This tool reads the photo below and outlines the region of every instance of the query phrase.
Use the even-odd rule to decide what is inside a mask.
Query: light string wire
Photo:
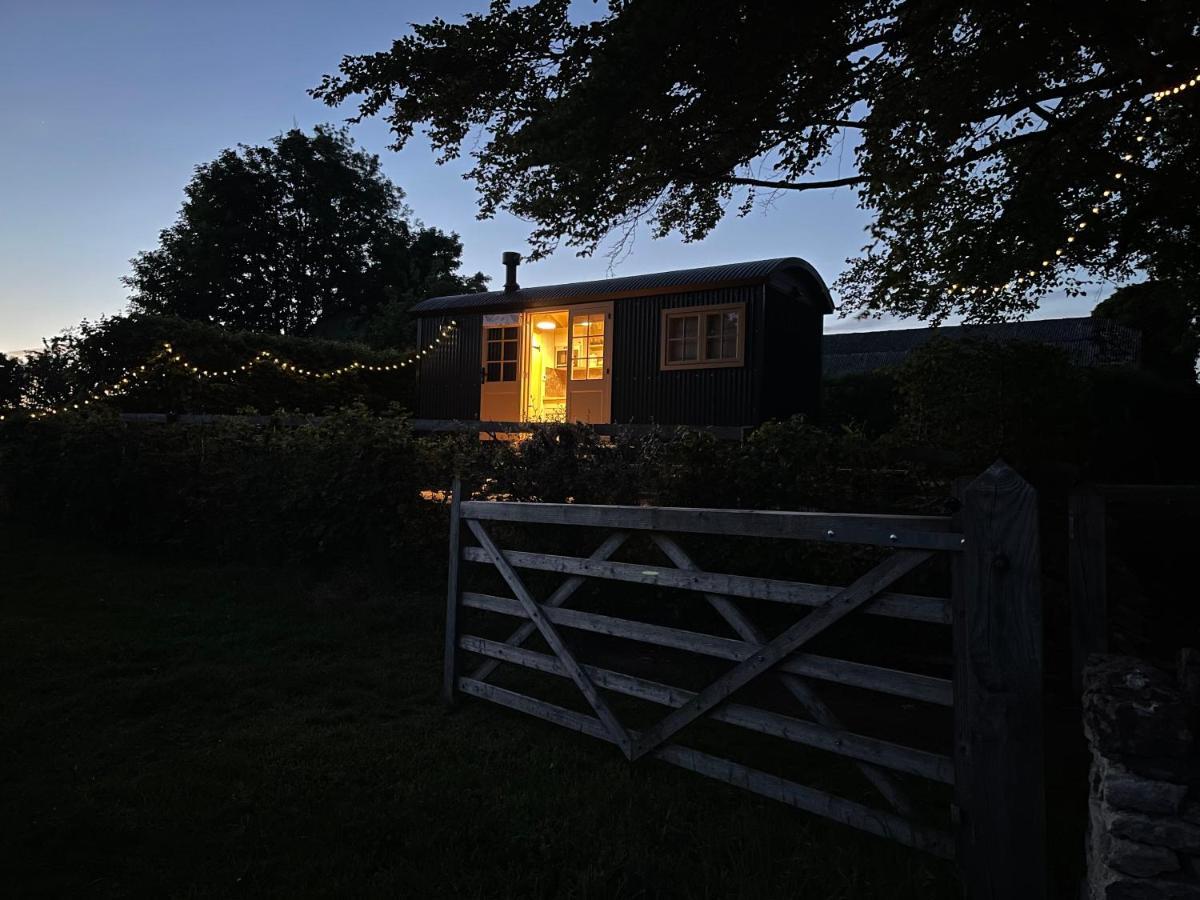
[[[384,365],[365,365],[356,361],[333,370],[317,371],[298,366],[267,351],[262,351],[245,364],[234,369],[207,370],[190,363],[168,343],[146,363],[151,364],[163,358],[180,365],[184,370],[200,378],[229,377],[264,363],[273,363],[283,370],[314,379],[326,379],[357,371],[391,371],[415,365],[456,328],[457,322],[452,319],[449,325],[442,326],[438,337],[426,347],[400,363]],[[118,381],[103,388],[98,387],[84,399],[58,407],[51,406],[30,411],[32,419],[76,410],[107,397],[120,396],[141,380],[148,366],[144,364],[126,371]],[[948,293],[970,295],[982,293],[996,294],[1033,280],[1038,274],[1037,269],[1029,269],[1025,274],[1003,284],[989,287],[950,284]],[[1112,173],[1113,186],[1106,189],[1090,208],[1090,220],[1096,220],[1102,213],[1102,205],[1113,201],[1125,174],[1119,170]],[[1190,78],[1149,94],[1155,103],[1195,88],[1200,80],[1200,71]],[[1048,268],[1067,251],[1062,245],[1040,263],[1042,269]],[[1085,231],[1090,221],[1086,215],[1076,221],[1074,231]],[[1078,238],[1069,232],[1064,240],[1068,246]],[[1123,153],[1121,159],[1128,162],[1133,160],[1133,153]],[[1153,121],[1153,116],[1147,113],[1143,120],[1146,125]],[[1144,135],[1135,135],[1135,142],[1144,143]],[[0,412],[0,421],[4,421],[7,415]]]
[[[983,286],[963,286],[953,282],[946,291],[950,294],[962,295],[995,294],[1024,285],[1028,280],[1031,284],[1039,272],[1035,267],[1001,285]],[[1081,232],[1102,215],[1102,206],[1113,201],[1125,176],[1124,172],[1117,170],[1112,173],[1112,186],[1102,191],[1101,197],[1093,201],[1090,212],[1076,220],[1072,232]],[[1195,88],[1200,81],[1200,71],[1191,77],[1175,85],[1151,92],[1147,95],[1155,103]],[[1065,254],[1067,248],[1059,246],[1046,258],[1041,261],[1040,269],[1047,269]],[[1065,245],[1073,244],[1077,239],[1076,233],[1068,233],[1065,238]],[[1134,158],[1133,153],[1121,153],[1122,162],[1131,162]],[[1146,114],[1143,118],[1144,125],[1153,122],[1154,115]],[[1139,134],[1134,136],[1136,144],[1142,144],[1146,137]]]
[[[65,404],[30,409],[22,408],[0,413],[0,422],[17,412],[27,412],[33,420],[79,410],[110,398],[121,396],[155,376],[166,377],[170,370],[150,371],[156,364],[165,362],[168,366],[200,380],[234,377],[265,365],[273,365],[281,371],[313,380],[325,380],[359,372],[389,372],[415,367],[445,340],[450,340],[457,328],[457,320],[452,320],[440,327],[437,337],[423,348],[398,362],[385,364],[371,364],[355,361],[333,369],[321,370],[306,368],[267,350],[260,351],[239,367],[207,369],[192,363],[169,342],[164,342],[161,348],[141,364],[126,370],[119,379],[107,385],[99,386]]]

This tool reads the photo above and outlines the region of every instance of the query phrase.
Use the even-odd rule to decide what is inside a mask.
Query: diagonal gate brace
[[[630,759],[636,760],[663,744],[689,724],[725,700],[756,677],[769,670],[797,649],[869,601],[877,594],[932,556],[931,551],[903,550],[893,554],[756,652],[711,684],[685,705],[673,711],[641,735],[633,745]],[[470,522],[473,530],[478,523]]]
[[[780,682],[820,725],[833,729],[841,730],[846,727],[808,682],[794,675],[779,672]],[[705,592],[704,597],[710,605],[744,641],[760,646],[768,642],[766,635],[729,597]],[[902,815],[912,815],[913,807],[904,791],[889,774],[880,768],[865,762],[856,762],[858,768],[895,810]],[[673,537],[661,534],[652,534],[652,539],[678,569],[691,572],[701,570]]]
[[[630,735],[617,719],[587,674],[578,663],[566,646],[554,625],[548,620],[522,580],[480,523],[474,520],[467,520],[468,526],[492,561],[537,629],[563,665],[569,675],[593,709],[617,745],[629,760],[633,758],[633,742]]]
[[[586,576],[574,575],[565,580],[546,600],[542,605],[548,608],[556,608],[562,606],[586,581]],[[606,561],[622,546],[628,537],[628,532],[618,531],[610,535],[587,559],[594,561]],[[537,630],[537,626],[530,620],[521,624],[505,641],[506,645],[518,647],[522,644]],[[480,665],[470,677],[475,680],[485,681],[502,662],[497,659],[489,659]]]

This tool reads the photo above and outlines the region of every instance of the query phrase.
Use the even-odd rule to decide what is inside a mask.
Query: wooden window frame
[[[746,302],[688,307],[674,307],[661,310],[660,317],[660,371],[671,371],[739,367],[745,364],[746,322]],[[704,327],[704,318],[706,314],[732,311],[738,313],[738,332],[736,342],[736,354],[733,358],[711,360],[704,358],[706,343]],[[667,357],[668,335],[668,323],[671,318],[694,317],[698,318],[697,331],[697,347],[698,359],[693,361],[669,362]]]
[[[520,358],[523,329],[520,324],[493,324],[483,326],[482,364],[484,371],[485,383],[516,383],[521,381],[523,368],[520,364]],[[490,343],[498,343],[501,348],[501,358],[497,360],[491,360],[487,357]],[[496,331],[506,332],[510,329],[516,329],[516,337],[509,338],[502,334],[498,341],[491,341],[491,332]],[[500,365],[501,377],[493,380],[487,373],[488,367],[492,365]],[[515,377],[510,380],[503,377],[504,366],[510,364],[515,365]],[[516,355],[510,360],[504,356],[505,345],[512,343],[516,349]]]

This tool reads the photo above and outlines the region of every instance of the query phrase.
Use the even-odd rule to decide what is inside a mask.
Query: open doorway
[[[569,357],[568,313],[565,309],[527,312],[527,356],[524,422],[566,422]]]

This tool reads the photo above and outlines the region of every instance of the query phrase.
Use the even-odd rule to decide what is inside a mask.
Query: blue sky
[[[263,143],[288,128],[342,120],[351,110],[329,110],[305,93],[345,55],[384,49],[412,23],[483,9],[487,3],[360,0],[325,3],[246,0],[83,2],[0,2],[0,256],[0,350],[24,350],[80,320],[122,311],[127,293],[119,281],[136,252],[156,245],[158,232],[173,221],[194,167],[237,143]],[[645,232],[614,274],[628,274],[783,255],[805,256],[831,283],[864,242],[866,218],[848,189],[783,196],[743,219],[729,218],[702,243],[686,244],[674,237],[654,241]],[[385,149],[390,137],[379,120],[352,129],[361,147],[380,154],[386,174],[407,192],[409,204],[420,219],[463,236],[465,268],[502,276],[500,252],[525,249],[526,224],[508,216],[478,222],[473,184],[462,180],[463,163],[439,167],[420,138],[399,154]],[[603,256],[583,259],[562,251],[549,260],[522,268],[524,284],[585,280],[610,274]],[[1080,299],[1050,300],[1039,315],[1085,315],[1110,287]],[[828,330],[880,326],[831,318]],[[829,170],[853,165],[849,150]]]

